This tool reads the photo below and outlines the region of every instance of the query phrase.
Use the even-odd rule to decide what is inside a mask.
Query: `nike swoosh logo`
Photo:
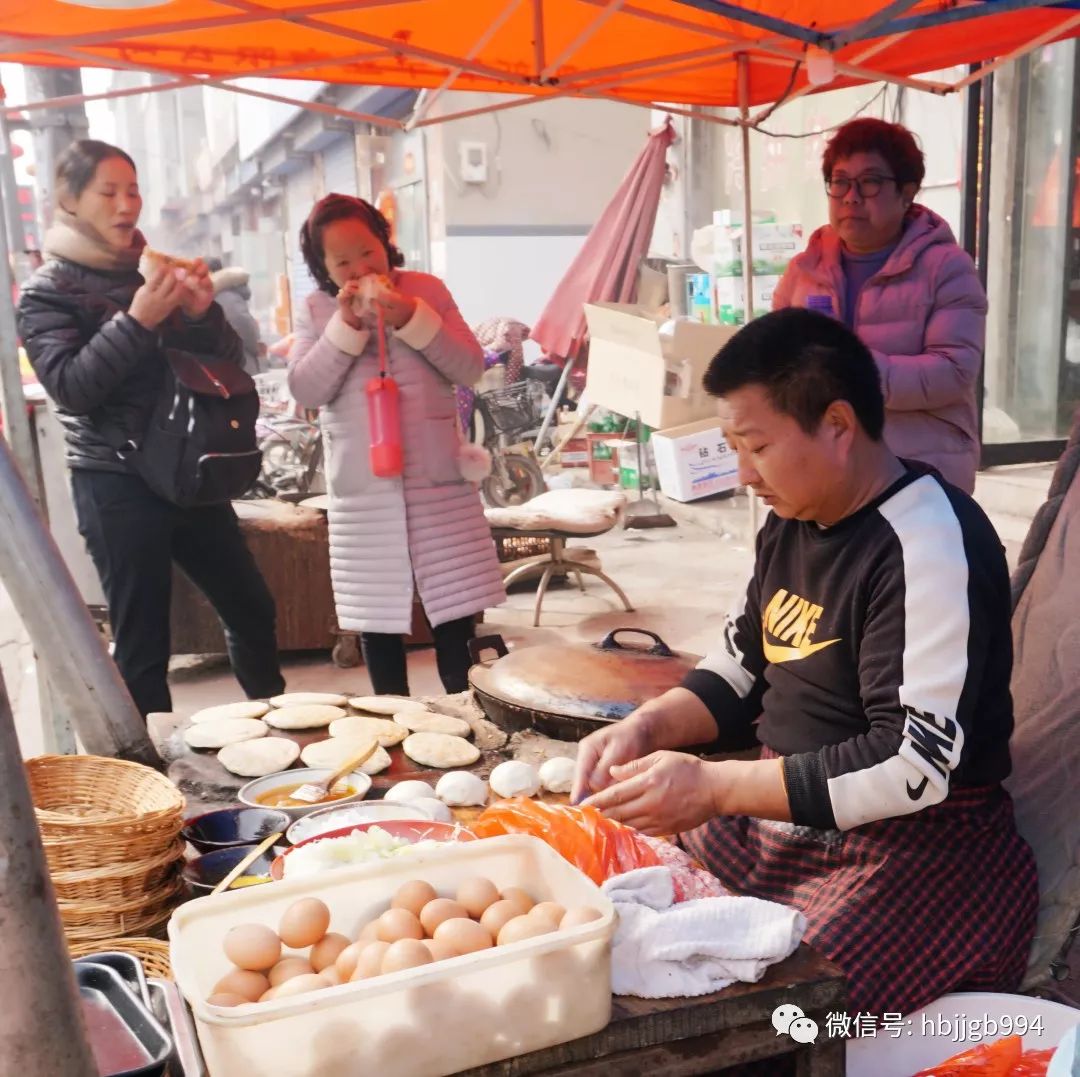
[[[918,801],[922,796],[926,789],[929,780],[928,776],[924,776],[918,786],[913,788],[910,782],[907,783],[907,794],[912,801]]]
[[[805,644],[798,647],[788,647],[771,644],[763,635],[763,648],[764,656],[769,663],[778,664],[805,659],[838,642],[839,638],[816,643]]]

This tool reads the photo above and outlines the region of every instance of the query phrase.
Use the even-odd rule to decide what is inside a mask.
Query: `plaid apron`
[[[718,817],[679,838],[682,845],[732,892],[760,897],[800,909],[809,921],[805,940],[844,970],[849,982],[849,1014],[909,1013],[953,990],[1016,991],[1025,972],[1034,933],[1039,900],[1034,854],[1015,829],[1011,798],[998,786],[953,789],[946,801],[911,815],[870,823],[845,832],[826,831],[745,817]],[[777,757],[765,748],[762,757]]]

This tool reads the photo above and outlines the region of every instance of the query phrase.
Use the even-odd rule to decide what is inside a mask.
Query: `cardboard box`
[[[744,324],[746,307],[744,282],[741,278],[729,277],[716,277],[713,283],[714,316],[718,324],[737,326]],[[773,294],[782,277],[775,276],[761,276],[753,278],[753,317],[755,318],[771,311]]]
[[[651,439],[661,491],[672,499],[685,502],[733,489],[739,485],[736,454],[729,448],[722,434],[719,419],[709,419],[656,432]]]
[[[715,352],[737,331],[732,327],[677,321],[671,338],[661,338],[658,323],[633,304],[587,304],[585,308],[590,334],[586,395],[589,402],[631,418],[640,415],[641,422],[655,429],[681,425],[716,414],[716,402],[706,394],[700,383]]]
[[[751,238],[751,252],[753,272],[756,276],[779,275],[783,273],[791,259],[802,250],[804,243],[802,225],[794,223],[755,224]],[[743,234],[741,229],[731,229],[718,232],[714,238],[714,258],[713,277],[741,277],[743,273]]]
[[[576,437],[567,442],[559,454],[559,462],[562,467],[586,467],[589,463],[589,446],[585,437]]]

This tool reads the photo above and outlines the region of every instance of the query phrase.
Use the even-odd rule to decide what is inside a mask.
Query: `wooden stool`
[[[605,582],[617,595],[627,611],[632,612],[633,608],[623,590],[609,576],[593,565],[566,556],[566,541],[594,538],[606,533],[609,529],[583,534],[546,529],[534,530],[495,527],[491,529],[494,538],[521,536],[550,539],[549,555],[547,559],[537,559],[531,563],[523,565],[511,572],[504,581],[507,587],[520,580],[536,574],[540,575],[533,621],[534,628],[539,626],[542,606],[549,584],[555,575],[573,575],[581,591],[585,592],[583,575],[596,576]]]

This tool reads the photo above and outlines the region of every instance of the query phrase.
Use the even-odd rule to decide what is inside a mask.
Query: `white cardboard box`
[[[659,431],[652,436],[657,471],[661,489],[665,495],[681,502],[691,501],[738,487],[737,458],[724,439],[719,420],[714,418]]]
[[[655,429],[677,426],[715,415],[716,403],[702,388],[702,378],[713,356],[737,331],[736,327],[703,324],[689,321],[677,321],[669,344],[662,340],[657,322],[632,304],[586,304],[585,309],[590,335],[586,395],[589,402],[631,418],[639,415],[644,424]]]
[[[713,282],[714,288],[713,299],[715,320],[720,324],[741,326],[744,322],[746,309],[745,288],[743,279],[734,277],[716,277]],[[753,280],[753,309],[752,316],[756,318],[771,311],[774,292],[780,281],[781,276],[756,276]]]

